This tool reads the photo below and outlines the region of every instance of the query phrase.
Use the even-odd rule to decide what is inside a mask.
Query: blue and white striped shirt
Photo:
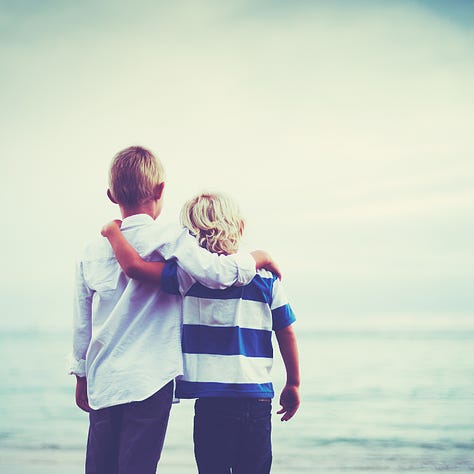
[[[183,295],[183,314],[182,345],[184,368],[184,375],[177,380],[176,396],[180,398],[231,397],[272,398],[274,394],[271,378],[271,370],[273,359],[272,332],[286,327],[295,321],[295,316],[288,302],[279,280],[271,273],[265,270],[260,270],[251,282],[244,286],[233,286],[223,290],[210,289],[197,282],[185,272],[174,262],[168,262],[162,276],[162,287],[166,292]]]

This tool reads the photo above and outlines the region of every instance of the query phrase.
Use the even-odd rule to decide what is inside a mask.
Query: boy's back
[[[161,291],[160,286],[127,278],[119,265],[107,240],[100,238],[90,243],[85,249],[78,265],[74,318],[74,340],[73,355],[77,365],[70,372],[79,373],[83,364],[83,375],[87,373],[89,404],[94,409],[145,399],[182,372],[182,358],[180,342],[181,312],[181,302],[178,296]],[[127,217],[123,220],[122,229],[126,238],[146,260],[153,261],[175,258],[189,271],[200,276],[201,281],[213,287],[231,284],[236,278],[248,281],[255,270],[250,256],[242,255],[239,260],[222,259],[202,249],[186,230],[178,226],[164,225],[144,214]],[[242,267],[236,267],[237,260]]]
[[[278,331],[290,325],[296,320],[279,280],[270,272],[261,269],[248,285],[231,287],[226,289],[210,289],[197,282],[179,267],[174,265],[174,272],[169,272],[163,277],[162,284],[167,291],[179,290],[183,295],[183,317],[182,346],[184,362],[184,375],[177,381],[177,397],[182,398],[221,397],[272,398],[274,394],[271,378],[271,371],[273,359],[272,331]]]
[[[106,239],[102,239],[90,243],[85,249],[79,265],[76,305],[91,308],[90,320],[87,311],[75,310],[75,325],[84,328],[83,337],[76,337],[74,343],[74,354],[77,359],[87,359],[89,405],[94,409],[145,399],[163,386],[182,371],[180,340],[180,302],[175,295],[166,294],[154,285],[128,279],[122,271]],[[151,217],[141,214],[124,219],[122,228],[125,236],[145,259],[158,261],[163,259],[154,248],[160,248],[170,236],[170,229],[155,223]]]

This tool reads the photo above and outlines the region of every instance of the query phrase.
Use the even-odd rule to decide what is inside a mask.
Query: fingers
[[[295,407],[287,411],[283,415],[281,419],[281,421],[287,421],[291,419],[295,414],[298,408],[299,407]]]
[[[81,394],[79,393],[77,397],[76,395],[76,405],[82,410],[86,412],[90,412],[92,410],[91,409],[88,402],[88,398],[86,394]]]
[[[110,223],[109,223],[105,225],[104,225],[101,230],[101,235],[105,237],[107,236],[107,233],[110,228]]]
[[[282,275],[280,269],[277,267],[276,267],[274,272],[276,275],[279,281],[280,280],[281,282],[282,278]]]
[[[295,405],[297,406],[289,407],[282,407],[278,412],[277,410],[277,414],[283,414],[282,418],[281,416],[281,421],[287,421],[291,419],[295,414],[299,407],[299,405]]]
[[[76,390],[75,395],[76,405],[82,410],[90,413],[91,409],[88,402],[87,389],[87,379],[84,377],[80,377],[76,376]]]
[[[300,405],[300,400],[299,396],[298,389],[294,387],[286,386],[282,392],[280,397],[280,401],[281,409],[276,413],[284,416],[281,417],[281,421],[287,421],[293,417],[298,409]]]
[[[122,221],[118,219],[116,219],[110,222],[109,222],[102,227],[101,231],[101,235],[105,237],[107,237],[108,233],[113,231],[113,230],[117,228],[120,229],[121,227]]]
[[[84,400],[82,399],[76,401],[77,406],[82,410],[86,412],[90,412],[91,410],[91,409],[88,403],[88,400]]]
[[[270,269],[277,277],[281,282],[282,276],[281,271],[277,264],[272,259],[270,267]]]

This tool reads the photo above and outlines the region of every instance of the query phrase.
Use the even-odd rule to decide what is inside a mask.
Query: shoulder
[[[162,240],[173,239],[177,238],[185,231],[184,227],[176,223],[163,223],[157,220],[156,220],[151,223],[143,227],[142,232],[148,235],[158,237]]]
[[[256,284],[259,286],[263,286],[268,289],[272,293],[275,282],[279,280],[276,275],[269,271],[264,269],[259,269],[251,283]]]
[[[106,259],[114,257],[113,252],[109,243],[107,239],[100,236],[96,238],[85,243],[80,251],[79,255],[79,259],[84,262],[106,258]]]
[[[168,247],[173,247],[181,241],[189,236],[188,231],[183,226],[173,223],[163,223],[155,221],[140,229],[140,239],[144,244],[148,245],[150,249],[157,249],[164,250]]]
[[[257,272],[257,276],[258,276],[263,279],[274,281],[277,279],[277,276],[271,272],[267,270],[263,269],[258,269]]]
[[[243,287],[243,298],[258,301],[264,302],[270,305],[272,303],[273,295],[273,291],[274,283],[277,278],[274,274],[267,270],[259,269],[257,273],[250,283]]]

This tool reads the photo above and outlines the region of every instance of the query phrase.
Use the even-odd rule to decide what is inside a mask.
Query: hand
[[[90,412],[91,410],[88,402],[87,389],[87,381],[85,377],[76,377],[76,392],[75,396],[76,398],[76,403],[79,408],[86,412]]]
[[[282,280],[282,276],[281,271],[278,265],[274,262],[272,258],[270,257],[269,261],[265,264],[263,268],[273,273],[277,276],[280,281]]]
[[[280,405],[283,407],[276,414],[283,414],[281,421],[287,421],[292,418],[298,409],[300,404],[299,389],[297,386],[287,384],[283,389],[280,398]]]
[[[106,237],[112,232],[120,229],[121,227],[122,221],[118,219],[117,219],[108,223],[102,227],[101,231],[101,235],[105,237]]]
[[[257,250],[250,253],[256,261],[256,266],[257,270],[263,268],[273,273],[277,276],[280,281],[282,278],[281,272],[278,266],[273,260],[271,256],[265,251],[261,250]]]

